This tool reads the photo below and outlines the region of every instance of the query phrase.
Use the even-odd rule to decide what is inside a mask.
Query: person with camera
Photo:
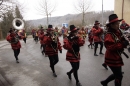
[[[74,25],[70,25],[70,31],[71,31],[68,37],[64,39],[64,46],[63,44],[64,49],[68,50],[67,51],[66,56],[66,60],[69,61],[72,67],[72,69],[68,72],[67,73],[69,79],[71,80],[71,74],[73,73],[74,76],[76,81],[76,86],[82,86],[80,82],[79,83],[78,75],[78,71],[80,64],[80,55],[79,50],[80,52],[80,47],[83,46],[84,42],[82,38],[81,40],[81,38],[77,36],[77,29]]]
[[[9,34],[8,36],[7,34],[6,40],[10,43],[12,48],[14,52],[15,60],[16,58],[16,63],[19,63],[18,54],[19,56],[21,45],[21,43],[20,43],[18,34],[11,28],[10,27]]]
[[[105,59],[105,64],[110,68],[113,73],[114,74],[112,74],[106,79],[102,81],[101,80],[101,84],[104,86],[107,86],[110,81],[115,80],[115,86],[121,86],[122,79],[123,77],[122,70],[122,66],[124,65],[121,54],[122,54],[122,53],[125,47],[126,48],[129,44],[129,43],[122,35],[122,33],[120,29],[119,28],[119,24],[122,19],[120,20],[119,20],[117,15],[115,14],[111,14],[109,17],[109,22],[108,25],[107,23],[108,29],[105,36],[104,40],[105,48],[106,46]]]
[[[52,25],[48,25],[47,33],[44,37],[43,41],[45,44],[45,54],[48,55],[50,62],[50,66],[53,73],[53,76],[56,77],[57,77],[57,75],[55,71],[55,67],[54,67],[58,62],[59,60],[58,55],[58,51],[59,49],[60,53],[62,53],[62,49],[61,44],[59,41],[58,35],[57,37],[55,34],[54,34]]]

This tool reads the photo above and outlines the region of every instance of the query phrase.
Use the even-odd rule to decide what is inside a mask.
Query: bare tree
[[[85,25],[85,21],[84,18],[85,20],[85,15],[92,7],[92,5],[91,0],[76,0],[78,1],[75,5],[75,9],[80,13],[82,13],[82,23],[83,27]]]
[[[0,6],[3,2],[3,0],[0,0]]]
[[[21,15],[18,7],[14,7],[17,5],[13,3],[12,4],[11,0],[4,0],[0,7],[0,16],[1,22],[0,23],[0,27],[2,31],[3,36],[5,39],[6,35],[7,31],[8,33],[9,28],[10,28],[14,27],[12,26],[12,22],[14,18],[14,16],[21,16],[22,18],[22,15]]]
[[[45,16],[46,16],[47,20],[47,26],[49,23],[49,14],[51,18],[52,11],[53,13],[56,7],[56,4],[52,3],[52,1],[50,0],[39,0],[37,7],[36,5],[36,10],[38,13],[39,14]]]

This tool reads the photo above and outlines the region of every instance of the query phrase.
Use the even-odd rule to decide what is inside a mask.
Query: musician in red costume
[[[124,30],[128,30],[130,27],[125,21],[126,20],[122,20],[122,22],[120,26],[120,29]]]
[[[45,34],[44,36],[44,31],[42,26],[39,32],[39,38],[41,46],[40,47],[42,51],[41,53],[44,55],[45,51],[45,46],[44,39],[43,41]]]
[[[88,34],[88,40],[90,44],[89,43],[88,47],[91,47],[92,50],[94,45],[93,42],[93,34],[91,29],[90,32]]]
[[[105,57],[105,63],[108,67],[109,65],[109,67],[113,73],[113,74],[110,75],[106,80],[102,81],[101,80],[101,84],[104,86],[108,86],[107,85],[110,81],[115,80],[115,86],[121,86],[122,78],[123,78],[122,71],[122,66],[124,65],[121,54],[123,53],[124,48],[126,48],[129,44],[129,42],[121,35],[123,35],[120,29],[119,28],[119,24],[121,20],[119,20],[117,15],[115,14],[111,14],[109,17],[109,23],[107,24],[108,28],[108,30],[105,36],[104,43],[106,48]]]
[[[62,53],[62,49],[61,44],[59,41],[58,35],[57,37],[55,34],[54,34],[52,25],[48,25],[47,33],[43,40],[44,40],[45,46],[46,44],[45,50],[45,54],[48,55],[50,62],[50,66],[53,73],[53,76],[56,77],[57,77],[57,74],[56,74],[54,66],[58,63],[59,60],[58,55],[58,51],[59,49],[60,53]]]
[[[83,26],[80,31],[81,36],[85,41],[86,36],[86,32]]]
[[[84,43],[82,39],[81,38],[77,36],[77,29],[74,25],[70,25],[70,31],[71,31],[68,37],[64,39],[64,46],[63,44],[64,49],[68,50],[67,51],[66,56],[66,60],[69,61],[72,67],[72,69],[68,72],[67,73],[69,79],[71,80],[71,74],[73,73],[76,80],[76,86],[82,86],[80,82],[79,83],[78,75],[78,71],[80,63],[80,55],[79,50],[80,52],[80,47],[83,46]]]
[[[94,56],[98,56],[96,52],[98,47],[98,44],[100,44],[100,50],[99,54],[104,54],[102,53],[103,45],[103,41],[101,37],[103,33],[103,29],[102,29],[98,26],[100,25],[99,21],[95,21],[95,23],[92,29],[93,36],[94,44],[95,45],[94,48]]]
[[[18,34],[14,32],[15,31],[11,28],[9,32],[9,35],[7,35],[6,40],[10,43],[12,48],[14,52],[14,56],[16,60],[17,63],[19,63],[18,54],[19,56],[21,45],[21,43],[20,43]]]

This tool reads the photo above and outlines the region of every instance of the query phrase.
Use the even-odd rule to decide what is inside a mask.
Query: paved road
[[[19,56],[20,63],[18,65],[15,61],[15,59],[13,55],[13,52],[9,44],[5,41],[0,41],[0,72],[4,78],[8,81],[10,85],[15,86],[75,86],[75,80],[73,76],[71,81],[70,82],[66,74],[71,68],[70,64],[65,59],[66,54],[66,50],[63,49],[63,51],[61,55],[59,52],[59,62],[56,66],[56,72],[58,76],[57,78],[53,77],[49,65],[49,61],[48,57],[43,56],[41,53],[40,47],[40,43],[38,41],[37,45],[32,38],[28,38],[27,40],[27,44],[25,44],[21,39],[22,49],[21,47],[21,52]],[[100,81],[104,79],[110,75],[111,73],[110,68],[109,70],[105,70],[101,65],[103,63],[104,59],[104,55],[100,55],[96,57],[93,54],[93,49],[89,49],[87,46],[88,42],[86,40],[86,44],[82,47],[81,48],[81,59],[79,71],[79,79],[83,86],[101,86]],[[124,59],[125,66],[123,66],[124,76],[122,83],[123,85],[121,86],[130,86],[130,59],[128,59],[123,56],[123,61]],[[108,86],[114,86],[114,81],[111,81]],[[105,48],[104,47],[103,52],[105,52]],[[60,38],[60,41],[62,41],[62,38]],[[129,54],[126,50],[129,56],[130,54],[130,52]]]

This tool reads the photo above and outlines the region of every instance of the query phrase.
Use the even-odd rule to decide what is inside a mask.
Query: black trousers
[[[70,62],[70,63],[72,67],[72,68],[69,73],[71,73],[69,74],[73,73],[74,77],[77,83],[78,81],[79,83],[78,75],[78,71],[80,64],[80,62]]]
[[[53,73],[55,73],[55,68],[54,67],[58,62],[59,61],[58,54],[52,56],[48,56],[50,61],[50,66]]]
[[[26,38],[23,38],[23,40],[26,44]]]
[[[113,74],[110,75],[105,81],[105,82],[107,85],[110,81],[115,80],[115,86],[121,86],[123,76],[122,71],[122,67],[121,66],[119,67],[114,67],[110,66],[108,67],[112,70]]]
[[[46,51],[45,50],[46,45],[45,44],[41,44],[40,48],[42,49],[42,53]]]
[[[103,46],[103,42],[102,41],[100,42],[94,42],[95,47],[94,45],[95,49],[94,47],[94,53],[95,55],[98,47],[98,44],[100,44],[100,53],[102,53]]]
[[[15,59],[18,60],[18,56],[20,52],[20,48],[18,49],[13,49],[14,53]]]
[[[34,40],[36,41],[34,42],[38,42],[38,36],[35,36]]]

